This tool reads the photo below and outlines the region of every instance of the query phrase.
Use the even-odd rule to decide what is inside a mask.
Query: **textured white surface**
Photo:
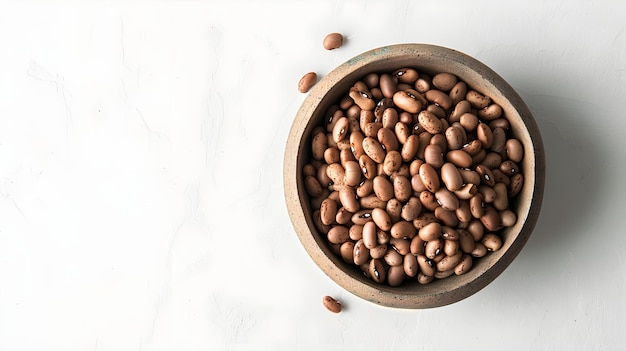
[[[626,238],[624,230],[626,155],[626,27],[624,2],[527,1],[522,3],[479,1],[294,1],[262,1],[90,3],[0,2],[0,312],[0,350],[351,350],[358,349],[402,350],[503,349],[511,350],[616,349],[626,344]],[[322,76],[347,59],[375,47],[409,41],[449,46],[478,58],[504,77],[524,97],[542,129],[548,166],[543,211],[533,236],[513,264],[495,282],[465,301],[432,310],[394,310],[370,304],[347,293],[322,274],[302,248],[288,219],[282,191],[282,155],[291,122],[304,97],[296,91],[297,80],[309,70]],[[341,49],[329,52],[320,46],[324,34],[340,30],[348,39]],[[339,316],[322,309],[321,298],[328,293],[342,299],[346,308]]]

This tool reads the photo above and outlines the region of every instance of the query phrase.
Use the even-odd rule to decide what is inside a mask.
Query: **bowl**
[[[449,48],[426,44],[400,44],[381,47],[362,53],[337,67],[322,79],[309,91],[296,115],[287,140],[284,158],[284,190],[287,209],[297,236],[309,256],[320,269],[342,288],[363,299],[379,305],[395,308],[418,309],[438,307],[458,302],[480,291],[503,272],[520,252],[529,238],[539,216],[544,189],[545,171],[545,158],[540,132],[530,111],[516,91],[500,76],[484,64],[465,54]],[[524,156],[520,166],[524,179],[523,186],[517,197],[509,206],[517,216],[517,223],[500,231],[502,248],[474,261],[473,267],[467,273],[436,280],[428,284],[419,284],[415,279],[405,280],[400,287],[377,283],[366,277],[358,266],[346,263],[330,246],[325,235],[316,229],[310,197],[305,189],[303,168],[311,159],[311,136],[313,128],[323,125],[326,111],[340,100],[355,82],[372,72],[392,72],[403,67],[412,67],[423,73],[450,72],[465,82],[469,88],[488,96],[502,107],[503,113],[509,122],[511,137],[517,138],[523,144]]]

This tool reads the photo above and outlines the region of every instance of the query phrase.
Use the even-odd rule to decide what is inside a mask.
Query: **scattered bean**
[[[322,301],[325,308],[329,311],[335,313],[340,313],[342,309],[342,304],[337,300],[330,296],[325,296]]]

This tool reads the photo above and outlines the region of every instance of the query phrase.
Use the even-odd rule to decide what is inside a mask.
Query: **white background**
[[[623,2],[525,1],[520,3],[492,1],[276,1],[114,2],[0,2],[0,350],[408,350],[492,349],[497,350],[615,350],[626,344],[626,236],[624,226],[626,155],[626,7]],[[375,47],[408,42],[439,44],[470,54],[500,73],[525,99],[541,128],[547,159],[547,178],[543,209],[535,231],[521,254],[498,279],[475,295],[453,305],[429,310],[388,309],[363,301],[340,288],[316,267],[298,241],[287,214],[282,187],[282,157],[291,122],[305,96],[296,91],[298,79],[309,70],[322,76],[351,57]],[[347,41],[339,50],[325,51],[320,44],[325,33],[342,31]],[[336,315],[322,309],[321,298],[328,293],[344,301],[345,311]]]

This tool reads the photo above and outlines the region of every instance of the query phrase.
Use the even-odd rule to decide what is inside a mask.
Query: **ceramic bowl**
[[[545,158],[540,132],[530,111],[515,90],[501,77],[491,69],[474,58],[453,49],[425,44],[401,44],[377,48],[361,54],[340,65],[317,83],[309,92],[296,115],[287,142],[284,157],[284,189],[287,208],[296,234],[307,253],[317,266],[335,282],[349,292],[370,302],[388,307],[417,309],[437,307],[457,302],[471,296],[489,284],[507,268],[522,249],[533,231],[540,212],[545,180]],[[426,73],[448,72],[454,74],[471,88],[488,96],[502,107],[504,115],[510,123],[510,135],[520,140],[524,147],[524,158],[520,164],[524,177],[523,187],[516,200],[509,205],[517,215],[516,224],[503,230],[500,234],[503,244],[500,249],[474,261],[472,269],[468,273],[435,280],[431,283],[422,285],[412,279],[405,279],[402,285],[395,287],[377,283],[365,277],[357,266],[345,263],[329,246],[326,236],[317,231],[312,215],[311,200],[304,187],[303,166],[311,160],[311,134],[314,127],[324,125],[324,115],[328,108],[339,101],[354,83],[370,73],[392,72],[403,67],[411,67]]]

